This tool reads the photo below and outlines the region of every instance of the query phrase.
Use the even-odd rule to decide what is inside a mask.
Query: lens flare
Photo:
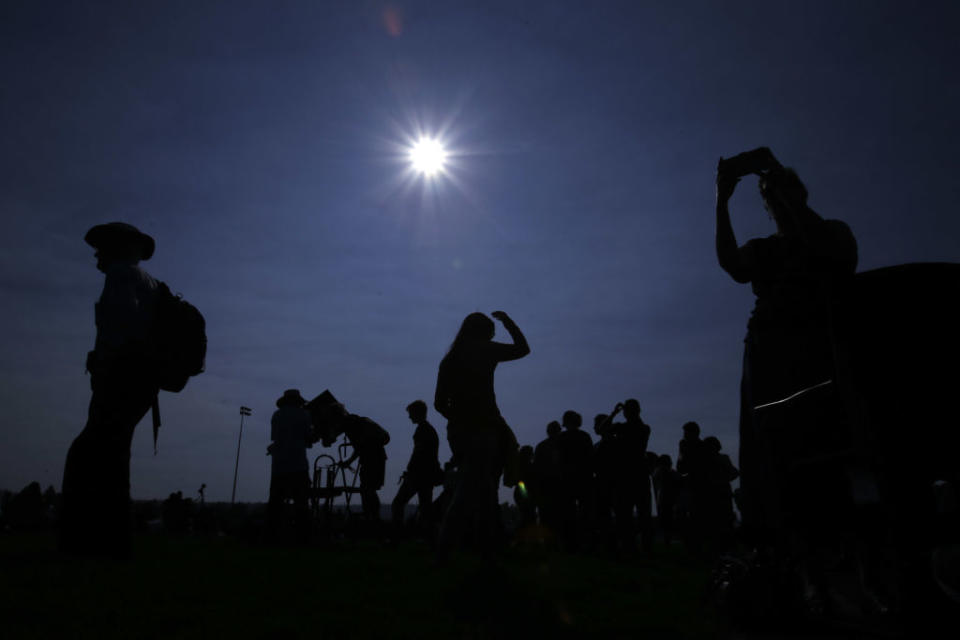
[[[412,147],[409,152],[409,158],[414,170],[428,177],[432,176],[443,171],[444,166],[447,158],[447,152],[438,140],[430,138],[420,138]]]

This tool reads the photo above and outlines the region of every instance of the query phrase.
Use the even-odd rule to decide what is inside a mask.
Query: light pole
[[[235,473],[233,483],[233,489],[232,493],[231,504],[235,503],[236,488],[239,462],[240,448],[242,440],[242,433],[244,416],[250,416],[253,411],[249,408],[241,405],[240,410],[241,421],[240,419],[240,431],[238,441],[238,445],[235,468]]]

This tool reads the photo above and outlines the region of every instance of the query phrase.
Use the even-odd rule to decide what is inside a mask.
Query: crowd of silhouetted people
[[[535,544],[572,551],[599,550],[616,553],[649,552],[657,539],[666,544],[683,541],[695,553],[712,554],[733,547],[736,520],[732,484],[739,474],[715,436],[702,438],[696,421],[682,425],[675,467],[672,456],[647,450],[651,429],[641,418],[639,401],[630,399],[616,405],[612,413],[594,416],[593,437],[582,428],[582,415],[570,409],[546,427],[546,438],[535,446],[510,444],[491,473],[492,501],[488,531],[469,526],[469,544]],[[391,539],[414,535],[436,543],[457,486],[462,483],[461,459],[456,454],[442,466],[438,458],[439,435],[427,418],[427,404],[417,399],[406,408],[410,421],[415,425],[413,450],[391,505],[391,527],[368,527]],[[297,390],[290,389],[278,401],[278,409],[273,418],[273,441],[270,447],[274,465],[270,496],[269,519],[271,527],[308,526],[311,487],[324,491],[323,478],[311,479],[305,451],[319,439],[310,426],[310,411]],[[372,524],[380,520],[378,491],[383,487],[383,464],[388,436],[369,437],[357,430],[345,439],[354,452],[337,465],[346,468],[372,450],[356,470],[362,510],[357,516]],[[500,483],[512,488],[516,518],[506,518],[497,499]],[[416,496],[417,508],[408,522],[406,505]],[[358,418],[376,435],[382,428],[366,418]],[[284,459],[284,448],[293,450],[292,461]],[[286,428],[299,422],[300,430]],[[482,517],[471,510],[470,519]],[[295,471],[284,471],[291,463]]]
[[[513,487],[516,512],[513,541],[572,551],[650,552],[656,541],[681,542],[707,558],[734,546],[736,536],[753,554],[725,584],[748,584],[764,565],[800,581],[808,604],[837,598],[829,576],[834,558],[848,558],[861,579],[862,610],[873,612],[908,603],[914,584],[930,584],[926,564],[940,552],[939,575],[956,576],[940,551],[958,546],[954,528],[943,527],[933,488],[957,486],[957,430],[941,428],[956,413],[950,401],[957,377],[933,372],[927,357],[935,352],[942,361],[959,353],[954,306],[960,274],[956,265],[913,265],[856,275],[857,242],[846,223],[821,217],[807,205],[807,189],[794,171],[781,165],[769,149],[763,147],[719,161],[716,176],[716,254],[720,266],[735,282],[750,285],[756,297],[746,334],[741,385],[738,472],[716,437],[702,437],[695,421],[683,425],[676,458],[647,450],[651,429],[640,417],[640,404],[632,398],[593,418],[593,438],[572,409],[548,425],[542,442],[522,446],[495,402],[494,376],[497,365],[525,357],[532,351],[520,327],[503,311],[467,314],[439,365],[433,407],[443,418],[452,458],[441,466],[438,456],[439,433],[427,419],[428,404],[417,399],[406,408],[414,429],[414,449],[393,502],[389,527],[378,526],[389,432],[369,418],[349,412],[328,390],[308,402],[295,388],[283,393],[271,421],[272,471],[266,530],[273,536],[288,528],[307,540],[317,519],[319,498],[360,495],[362,522],[396,540],[412,530],[404,519],[408,502],[418,495],[419,509],[412,529],[432,543],[440,562],[464,546],[488,556],[507,543],[499,486]],[[67,452],[60,505],[60,546],[66,553],[124,556],[130,553],[129,457],[133,428],[150,411],[156,440],[160,421],[158,390],[178,391],[202,370],[207,344],[201,313],[138,266],[154,253],[154,239],[129,224],[109,223],[92,228],[85,237],[106,280],[95,309],[96,343],[86,359],[92,390],[86,425]],[[738,244],[727,205],[740,179],[757,174],[762,201],[777,227],[775,234]],[[312,477],[305,451],[317,442],[331,448],[343,435],[346,455],[332,461],[325,484]],[[186,505],[171,496],[167,517],[177,529]],[[921,438],[901,439],[903,426],[922,430],[932,447]],[[494,342],[495,320],[502,324],[512,341]],[[736,505],[731,483],[740,476]]]
[[[692,421],[681,426],[676,458],[648,450],[651,428],[642,419],[639,401],[633,398],[617,404],[610,414],[597,414],[593,420],[593,437],[584,428],[581,414],[570,409],[546,426],[546,438],[534,446],[520,445],[490,396],[485,399],[492,419],[471,427],[482,434],[478,438],[454,421],[448,422],[446,436],[453,456],[442,465],[439,459],[439,434],[429,420],[427,403],[417,399],[405,408],[413,426],[413,450],[392,503],[390,523],[381,523],[379,491],[383,488],[388,432],[370,419],[352,414],[327,391],[308,403],[296,389],[287,389],[279,399],[271,423],[272,474],[268,512],[268,537],[310,539],[312,513],[319,516],[318,502],[324,497],[360,495],[362,511],[345,515],[362,520],[364,530],[393,541],[416,536],[436,546],[441,556],[456,548],[469,547],[488,553],[506,544],[533,545],[572,552],[597,551],[620,556],[652,551],[656,539],[667,545],[681,541],[694,553],[708,558],[733,547],[736,518],[732,485],[739,473],[715,436],[701,438],[699,425]],[[318,441],[329,447],[340,442],[341,459],[328,468],[316,467],[312,478],[306,451]],[[462,391],[450,378],[451,358],[438,383],[437,404],[450,414]],[[499,503],[500,484],[513,489],[513,505]],[[415,495],[418,505],[409,521],[407,506]],[[341,487],[326,482],[325,472],[341,479]],[[502,353],[515,354],[528,350],[524,339],[520,348]],[[489,344],[491,326],[484,326],[482,334]],[[353,471],[352,481],[342,470]]]
[[[676,467],[671,456],[647,450],[651,429],[641,418],[639,401],[632,398],[617,404],[612,414],[596,414],[593,429],[597,442],[582,427],[582,416],[574,410],[565,411],[561,421],[547,424],[546,438],[534,447],[520,447],[520,475],[513,495],[521,516],[517,536],[520,541],[550,542],[568,551],[601,550],[618,554],[652,551],[655,539],[667,544],[681,540],[697,553],[714,553],[732,547],[736,520],[731,483],[739,474],[715,437],[701,439],[699,425],[693,421],[683,425]],[[624,420],[616,421],[615,416],[622,412]]]
[[[525,357],[531,351],[523,332],[504,311],[490,314],[504,325],[513,342],[494,342],[494,321],[479,311],[466,316],[439,368],[433,407],[447,420],[446,435],[452,458],[440,469],[437,432],[427,419],[427,403],[417,400],[406,408],[415,426],[414,449],[393,504],[392,537],[402,536],[404,508],[413,495],[419,495],[416,529],[436,546],[440,559],[454,549],[468,545],[482,553],[490,553],[507,541],[499,497],[500,484],[513,488],[518,517],[512,539],[521,544],[537,543],[573,552],[594,549],[619,554],[651,551],[657,536],[667,543],[680,539],[698,553],[713,553],[732,547],[735,516],[731,483],[739,474],[715,437],[700,438],[699,427],[694,421],[684,425],[675,469],[671,457],[648,451],[651,428],[640,418],[640,403],[632,398],[616,405],[610,415],[599,414],[593,419],[597,443],[582,427],[582,415],[570,409],[547,427],[546,438],[535,446],[521,446],[496,404],[493,375],[497,364]],[[304,450],[319,439],[329,446],[343,432],[354,453],[339,465],[345,466],[358,459],[364,518],[369,522],[379,520],[376,490],[382,488],[387,434],[370,419],[352,415],[327,390],[308,404],[293,388],[280,397],[273,421],[274,441],[270,448],[290,447],[300,489],[283,495],[304,515],[308,467]],[[274,453],[274,481],[277,488],[287,482],[283,468],[288,463]],[[432,495],[435,485],[444,487],[435,501]],[[281,498],[271,489],[272,503]],[[315,427],[313,435],[306,425],[312,421]]]

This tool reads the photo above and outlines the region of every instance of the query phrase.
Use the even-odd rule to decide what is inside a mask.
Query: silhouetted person
[[[655,452],[648,450],[646,453],[646,461],[648,472],[652,479],[652,472],[656,465],[660,455]]]
[[[703,439],[704,453],[704,473],[705,479],[702,498],[703,524],[710,550],[716,552],[731,548],[735,519],[733,504],[733,492],[730,483],[740,475],[726,454],[721,453],[722,445],[716,437],[711,436]]]
[[[698,551],[703,541],[704,529],[702,521],[703,511],[702,507],[705,488],[705,452],[699,424],[690,420],[682,426],[683,436],[679,443],[679,453],[677,463],[677,470],[680,475],[681,484],[678,499],[677,509],[680,520],[680,525],[686,544],[693,550]]]
[[[695,471],[702,464],[703,454],[703,442],[700,437],[701,431],[699,424],[693,421],[688,421],[682,427],[683,435],[679,443],[679,452],[676,469],[680,474],[688,474]]]
[[[271,480],[268,507],[268,524],[271,534],[276,535],[282,526],[287,500],[293,503],[295,524],[298,536],[302,538],[308,533],[309,519],[308,503],[310,486],[309,465],[305,449],[312,447],[314,440],[310,414],[305,407],[305,401],[298,389],[287,389],[276,402],[277,409],[271,417],[271,442],[266,451],[271,457]]]
[[[130,450],[134,428],[156,401],[159,386],[152,368],[151,342],[153,335],[158,282],[137,265],[153,256],[155,241],[131,225],[116,222],[94,226],[85,236],[85,241],[96,249],[97,269],[105,274],[104,288],[95,310],[97,332],[94,350],[87,356],[87,369],[91,375],[92,394],[86,425],[69,448],[63,474],[60,544],[62,550],[70,553],[125,556],[130,552],[131,520],[129,486]]]
[[[560,535],[562,522],[563,478],[563,466],[560,439],[562,428],[559,422],[551,421],[546,428],[547,438],[539,443],[534,450],[534,473],[536,480],[536,501],[541,525],[550,530],[555,535]]]
[[[11,496],[3,505],[3,519],[13,530],[33,530],[42,528],[46,523],[47,507],[45,497],[38,482],[34,481],[29,484],[18,493]]]
[[[166,532],[177,535],[185,534],[189,532],[194,509],[193,501],[188,498],[184,499],[181,491],[171,493],[163,503],[161,509],[161,518],[163,527]]]
[[[439,438],[435,429],[427,420],[427,404],[421,400],[417,400],[406,407],[410,421],[417,426],[413,434],[414,448],[406,469],[402,477],[402,483],[392,504],[392,518],[395,529],[399,532],[402,527],[406,505],[414,495],[418,495],[418,520],[422,530],[432,522],[433,487],[443,482],[443,473],[438,458]]]
[[[458,470],[454,460],[452,458],[443,464],[443,479],[440,493],[434,501],[432,512],[433,520],[432,525],[439,529],[439,524],[442,518],[445,514],[455,487]]]
[[[518,529],[523,530],[536,524],[536,506],[535,502],[536,482],[534,467],[534,450],[532,446],[524,445],[519,448],[518,455],[518,483],[514,488],[513,497],[520,516]]]
[[[756,298],[746,337],[741,394],[740,450],[743,527],[757,532],[774,530],[783,526],[782,470],[790,460],[771,454],[783,448],[776,435],[760,421],[756,408],[771,405],[836,378],[832,312],[837,294],[853,276],[857,262],[857,244],[847,224],[836,220],[824,220],[807,205],[807,190],[794,171],[783,167],[766,147],[720,161],[717,172],[716,249],[720,266],[738,283],[750,283]],[[760,195],[778,230],[766,238],[756,238],[739,247],[729,218],[728,201],[741,177],[751,173],[760,175]]]
[[[359,460],[359,470],[360,492],[364,517],[369,523],[379,523],[380,501],[377,492],[384,485],[386,454],[385,447],[391,438],[386,430],[369,418],[349,413],[341,403],[335,403],[329,407],[340,429],[346,436],[353,448],[353,452],[350,457],[339,464],[343,467],[349,467],[355,460]]]
[[[657,508],[657,519],[665,544],[669,544],[673,539],[676,532],[675,527],[675,518],[681,481],[679,473],[672,466],[672,458],[665,453],[657,457],[652,474],[652,482],[654,489],[654,495]]]
[[[385,447],[390,441],[390,434],[373,420],[348,412],[343,404],[338,401],[328,389],[306,404],[312,416],[316,439],[326,447],[333,446],[341,434],[346,434],[345,444],[349,444],[353,450],[349,458],[338,463],[340,468],[348,468],[354,461],[360,459],[358,472],[364,520],[372,527],[378,527],[380,520],[380,503],[377,492],[384,484],[386,454]]]
[[[616,545],[613,515],[617,474],[617,458],[616,443],[614,438],[611,417],[606,414],[597,414],[594,419],[594,430],[599,439],[594,446],[595,492],[595,503],[597,530],[602,545],[609,551],[615,549]]]
[[[490,314],[502,323],[513,340],[513,345],[493,341],[495,326],[491,319],[479,312],[468,315],[464,320],[448,352],[440,363],[435,398],[435,407],[448,421],[448,440],[459,469],[453,494],[442,522],[438,543],[441,557],[458,542],[472,520],[482,551],[490,550],[500,533],[500,517],[497,491],[510,431],[497,406],[494,389],[494,370],[499,363],[525,357],[530,351],[526,339],[516,324],[501,310]]]
[[[652,548],[653,538],[651,507],[650,471],[647,460],[647,446],[651,431],[650,427],[640,419],[640,405],[636,399],[628,399],[623,404],[624,422],[613,424],[617,455],[616,473],[617,477],[615,504],[617,526],[622,547],[627,551],[634,550],[636,535],[640,533],[642,550],[649,552]],[[638,518],[634,521],[634,510]]]
[[[563,528],[565,542],[569,550],[577,550],[583,542],[583,538],[592,525],[593,469],[593,443],[588,433],[582,430],[582,416],[575,411],[569,410],[563,414],[562,425],[565,430],[558,437],[561,454],[562,474],[561,486],[562,490]]]

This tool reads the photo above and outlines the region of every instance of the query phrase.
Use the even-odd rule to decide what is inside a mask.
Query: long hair
[[[460,351],[465,345],[473,343],[486,342],[491,340],[495,333],[495,326],[492,320],[484,314],[480,312],[473,312],[464,319],[458,332],[446,355],[449,356],[454,355]]]
[[[435,395],[435,406],[439,412],[449,418],[457,399],[463,395],[464,387],[463,373],[469,366],[470,357],[468,353],[471,346],[489,342],[494,336],[495,326],[492,320],[482,313],[476,312],[470,314],[464,319],[458,332],[448,351],[441,361],[438,374],[437,387]]]

